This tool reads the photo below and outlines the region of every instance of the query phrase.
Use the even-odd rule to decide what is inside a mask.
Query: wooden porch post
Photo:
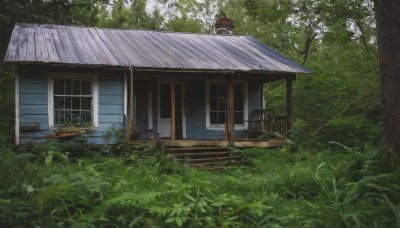
[[[287,106],[288,124],[288,130],[294,129],[293,128],[294,121],[293,108],[293,89],[292,85],[294,78],[295,77],[289,77],[286,79],[287,93]]]
[[[129,86],[128,91],[129,89],[128,109],[128,127],[127,129],[128,139],[131,139],[132,132],[134,121],[134,106],[133,108],[134,103],[133,98],[134,98],[133,91],[133,72],[132,68],[129,68],[130,73],[129,82]]]
[[[19,145],[20,141],[20,123],[19,104],[19,65],[16,64],[15,69],[15,144],[16,146]]]
[[[234,84],[232,79],[228,79],[227,95],[228,97],[228,120],[228,139],[230,143],[233,143],[234,141]]]
[[[170,138],[171,140],[175,140],[176,138],[176,121],[175,104],[175,84],[172,80],[170,83],[171,102],[171,121],[170,134]]]

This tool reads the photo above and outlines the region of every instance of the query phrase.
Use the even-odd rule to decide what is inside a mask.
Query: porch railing
[[[256,120],[252,121],[247,121],[249,125],[248,124],[248,129],[249,133],[255,133],[260,134],[270,132],[279,132],[284,133],[288,131],[289,129],[289,120],[288,116],[282,116],[274,117],[271,110],[268,110],[264,109],[262,110],[257,110],[256,113]]]
[[[279,132],[284,133],[288,131],[289,129],[289,125],[288,116],[278,116],[280,117],[275,117],[274,125],[273,130],[273,132]]]

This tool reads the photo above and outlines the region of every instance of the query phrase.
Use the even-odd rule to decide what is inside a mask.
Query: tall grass
[[[135,152],[124,151],[123,156],[104,156],[91,154],[89,157],[72,155],[65,150],[72,147],[50,143],[38,146],[32,146],[15,152],[7,146],[1,146],[0,171],[5,175],[0,175],[0,227],[27,227],[36,226],[45,227],[68,226],[91,227],[152,227],[156,226],[187,227],[230,227],[235,226],[258,227],[264,226],[307,227],[400,227],[400,178],[398,166],[394,165],[390,171],[381,168],[376,150],[366,147],[361,152],[339,146],[335,151],[294,151],[289,148],[269,150],[259,149],[235,150],[252,161],[250,167],[240,167],[222,171],[193,170],[186,166],[177,162],[161,150],[151,152],[144,148],[131,149]]]

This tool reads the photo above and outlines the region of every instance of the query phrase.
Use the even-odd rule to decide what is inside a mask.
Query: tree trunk
[[[400,11],[400,1],[396,0],[389,0],[385,1],[379,0],[374,0],[377,25],[377,35],[379,55],[380,71],[380,81],[382,93],[382,101],[381,108],[384,127],[383,143],[385,148],[390,150],[394,150],[399,157],[400,155],[400,18],[398,14]]]

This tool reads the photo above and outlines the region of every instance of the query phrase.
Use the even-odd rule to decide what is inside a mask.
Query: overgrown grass
[[[221,171],[194,170],[176,162],[161,150],[151,151],[139,148],[130,154],[125,151],[123,156],[115,156],[86,153],[82,156],[77,156],[68,151],[76,147],[52,143],[20,149],[17,153],[5,145],[1,145],[0,173],[0,227],[55,227],[59,226],[96,227],[204,227],[228,227],[235,226],[258,227],[353,227],[357,226],[380,227],[400,227],[400,177],[397,160],[390,170],[383,168],[375,149],[366,147],[361,151],[356,151],[338,144],[336,151],[294,151],[289,148],[283,148],[271,150],[259,149],[235,150],[252,161],[249,167],[239,167]]]

